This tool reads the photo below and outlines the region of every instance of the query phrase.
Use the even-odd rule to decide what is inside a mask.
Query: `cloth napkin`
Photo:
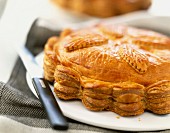
[[[101,132],[108,133],[112,133],[126,132],[124,131],[120,131],[112,130],[96,127],[82,123],[79,122],[68,118],[67,119],[69,123],[69,129],[66,131],[58,131],[54,130],[51,128],[45,112],[39,100],[34,95],[29,88],[26,81],[26,71],[20,58],[18,58],[14,67],[10,78],[8,82],[4,83],[0,82],[0,120],[1,118],[0,125],[0,133],[21,133],[19,132],[26,133],[34,133],[32,132],[41,133],[46,133],[44,132],[53,133],[57,132],[80,133],[96,133]],[[39,26],[37,23],[40,19],[37,19],[33,24],[28,34],[27,38],[26,45],[34,55],[35,55],[42,51],[45,43],[50,36],[57,35],[59,34],[59,30],[54,31],[49,29],[46,27]],[[165,133],[169,133],[170,131],[166,130],[161,132]]]

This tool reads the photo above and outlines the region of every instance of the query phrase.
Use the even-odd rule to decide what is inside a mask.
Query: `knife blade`
[[[24,65],[32,80],[33,85],[40,100],[46,112],[52,128],[54,129],[61,130],[66,130],[68,129],[68,125],[67,121],[62,112],[52,92],[48,83],[48,81],[43,78],[43,69],[39,66],[38,65],[35,60],[34,56],[32,54],[26,47],[22,46],[23,47],[17,47],[16,49]]]

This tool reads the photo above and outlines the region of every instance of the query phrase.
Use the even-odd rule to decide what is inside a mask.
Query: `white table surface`
[[[14,47],[17,45],[19,46],[24,44],[25,40],[25,38],[32,23],[37,17],[49,18],[54,20],[56,21],[63,26],[63,25],[67,25],[67,23],[78,22],[84,21],[85,20],[96,19],[88,16],[74,15],[72,13],[66,14],[69,13],[65,11],[58,8],[57,8],[51,4],[49,0],[7,0],[6,7],[0,20],[0,81],[7,82],[7,79],[8,80],[17,57],[17,54]],[[170,8],[169,10],[170,1],[166,0],[154,0],[153,4],[148,12],[155,15],[170,15]]]

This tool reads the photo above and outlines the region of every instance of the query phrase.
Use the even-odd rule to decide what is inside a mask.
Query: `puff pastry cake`
[[[126,13],[139,10],[144,10],[149,8],[151,4],[151,0],[50,0],[56,5],[58,5],[64,8],[78,12],[94,16],[101,17],[109,17]]]
[[[106,24],[99,24],[95,26],[77,30],[66,29],[61,33],[60,37],[51,37],[45,45],[44,54],[44,77],[51,82],[54,82],[54,91],[58,97],[65,100],[76,99],[80,99],[86,108],[90,110],[97,111],[108,110],[116,113],[122,116],[133,116],[142,114],[146,109],[157,114],[166,114],[170,113],[170,38],[164,35],[155,32],[142,29],[139,29],[127,26]]]

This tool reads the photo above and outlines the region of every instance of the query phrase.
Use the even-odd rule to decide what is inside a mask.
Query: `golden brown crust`
[[[73,38],[70,35],[63,39],[61,44],[58,49],[59,53],[59,58],[60,62],[67,66],[72,67],[84,76],[89,77],[93,79],[96,79],[109,82],[118,82],[123,81],[121,82],[130,81],[135,82],[146,85],[157,82],[157,81],[162,80],[162,76],[163,77],[168,80],[169,78],[170,69],[167,69],[170,64],[170,62],[152,52],[155,49],[157,49],[157,46],[151,50],[142,49],[141,47],[136,44],[132,44],[133,38],[126,35],[121,39],[119,38],[113,41],[109,40],[108,43],[104,43],[103,45],[97,46],[95,40],[91,46],[91,47],[72,50],[72,52],[67,52],[67,50],[61,46],[67,42],[67,38]],[[170,41],[168,37],[162,35],[162,38],[166,38],[166,44],[161,41],[156,45],[164,46],[161,49],[170,49],[169,43]],[[157,36],[156,32],[149,32],[149,36],[153,35]],[[89,30],[88,34],[92,34],[94,32]],[[99,29],[98,34],[106,35],[104,33],[100,33]],[[145,36],[147,36],[147,31],[145,31]],[[84,32],[82,30],[77,33]],[[76,48],[77,46],[79,44],[75,44]],[[124,42],[126,38],[126,44]],[[61,59],[60,57],[65,57]],[[133,73],[133,76],[130,74]],[[146,45],[145,47],[147,47],[147,43]],[[133,71],[139,72],[137,73]],[[73,33],[75,34],[78,32]],[[131,54],[131,56],[128,55]]]
[[[52,37],[50,38],[49,38],[46,45],[45,44],[44,53],[45,53],[44,56],[44,62],[43,66],[44,70],[44,75],[45,79],[46,79],[51,82],[55,81],[54,80],[54,74],[55,68],[58,63],[55,52],[53,51],[55,43],[58,42],[58,38],[56,37]]]
[[[98,46],[104,44],[108,42],[108,39],[100,34],[94,32],[90,32],[90,33],[86,31],[82,31],[84,32],[80,32],[80,34],[72,35],[71,33],[71,36],[66,37],[63,42],[63,45],[67,52],[68,51],[72,51],[80,49],[89,47],[94,46]]]
[[[170,41],[169,37],[150,31],[125,26],[100,24],[94,27],[78,30],[71,31],[71,30],[66,31],[61,35],[59,39],[54,37],[50,39],[45,46],[44,69],[45,78],[50,81],[55,80],[54,87],[54,91],[58,97],[66,100],[75,99],[80,99],[87,108],[94,111],[98,111],[107,110],[115,112],[122,116],[141,115],[146,109],[158,114],[163,114],[170,113]],[[136,39],[141,40],[137,43],[134,43]]]
[[[52,0],[52,2],[56,4],[67,9],[70,9],[74,11],[83,13],[95,16],[102,17],[109,17],[113,16],[130,12],[134,11],[139,10],[147,9],[151,4],[151,0],[137,0],[133,1],[125,0]]]
[[[147,87],[146,90],[146,101],[147,109],[155,113],[160,114],[165,114],[170,113],[170,81],[166,80],[161,80],[163,81],[160,81]]]
[[[79,88],[67,86],[62,85],[56,82],[54,84],[54,91],[59,98],[66,100],[74,99],[78,99],[79,95]]]
[[[120,47],[118,51],[118,53],[121,58],[122,59],[128,63],[131,67],[139,73],[143,74],[144,73],[147,71],[149,64],[149,63],[148,59],[146,55],[139,52],[133,48],[128,46],[129,45],[124,45],[120,46]]]

